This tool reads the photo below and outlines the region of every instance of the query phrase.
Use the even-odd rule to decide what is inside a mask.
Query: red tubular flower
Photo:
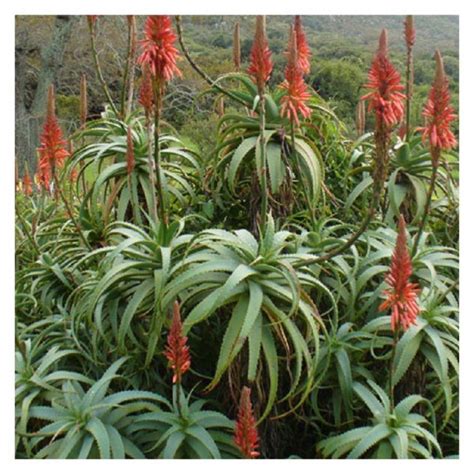
[[[145,24],[145,37],[140,43],[142,51],[138,59],[138,64],[143,66],[148,65],[152,76],[158,80],[162,86],[176,75],[181,76],[181,73],[176,64],[179,53],[175,46],[176,36],[172,28],[172,23],[169,16],[157,15],[147,17]]]
[[[414,20],[413,15],[407,15],[407,16],[404,22],[404,33],[406,45],[408,49],[410,49],[414,46],[416,37],[416,31],[414,25]]]
[[[400,215],[398,226],[398,234],[396,244],[392,258],[390,268],[385,279],[390,288],[384,291],[386,299],[379,307],[380,312],[391,308],[391,327],[393,331],[401,325],[403,330],[407,330],[409,326],[416,323],[416,318],[420,311],[417,301],[417,295],[419,290],[416,284],[408,282],[412,273],[412,267],[410,255],[407,247],[405,219]]]
[[[144,107],[145,113],[148,117],[152,114],[154,105],[153,85],[152,84],[151,74],[148,66],[146,64],[142,76],[139,92],[138,102]]]
[[[294,28],[296,35],[296,42],[298,58],[298,62],[299,66],[304,74],[308,74],[310,71],[310,58],[311,54],[302,25],[301,16],[297,15],[299,16],[295,16]]]
[[[164,354],[168,360],[170,367],[174,370],[173,383],[180,383],[183,374],[190,368],[191,362],[189,351],[189,348],[186,344],[188,338],[182,335],[182,324],[180,314],[180,308],[179,303],[175,301],[173,309],[173,318],[171,327],[167,339],[167,345],[165,349]]]
[[[29,174],[28,169],[26,169],[23,178],[23,183],[22,181],[23,187],[23,191],[25,195],[29,196],[31,195],[33,190],[32,187],[32,181]]]
[[[50,180],[56,167],[60,167],[63,163],[65,158],[70,155],[66,148],[66,141],[64,140],[62,132],[55,114],[55,109],[54,86],[50,86],[48,93],[48,106],[46,119],[43,127],[43,131],[40,140],[40,146],[37,150],[39,155],[39,175],[42,185],[47,189],[49,188]]]
[[[258,448],[259,440],[258,432],[256,426],[256,421],[253,412],[250,396],[251,392],[249,387],[244,386],[241,393],[240,403],[235,428],[234,442],[238,447],[245,458],[251,459],[259,456]]]
[[[295,30],[292,28],[290,34],[289,44],[287,53],[288,61],[285,71],[285,80],[280,87],[286,91],[280,100],[281,108],[280,114],[287,117],[292,121],[299,125],[298,113],[307,119],[311,114],[311,110],[306,104],[310,97],[305,83],[303,77],[303,73],[299,63],[299,59],[297,49],[297,38]]]
[[[456,146],[457,142],[453,133],[450,129],[450,124],[456,117],[454,110],[450,104],[450,96],[448,88],[448,81],[445,75],[442,56],[437,49],[435,56],[436,58],[436,69],[435,78],[422,114],[425,118],[425,126],[421,128],[423,140],[429,140],[432,147],[440,149],[448,149]]]
[[[404,113],[404,103],[405,95],[399,92],[405,88],[401,83],[400,75],[388,59],[387,32],[384,28],[380,36],[379,47],[372,64],[368,77],[368,82],[363,86],[371,91],[360,99],[369,101],[368,111],[375,111],[376,116],[379,121],[390,127],[401,121]]]
[[[256,30],[253,44],[251,50],[251,56],[250,65],[247,72],[251,75],[258,87],[259,94],[262,94],[266,83],[270,77],[273,67],[271,56],[271,52],[269,48],[265,30],[265,16],[257,16],[256,25]]]
[[[127,172],[129,176],[133,171],[135,167],[134,145],[133,142],[132,128],[128,125],[127,134],[127,151],[126,155],[127,167]]]

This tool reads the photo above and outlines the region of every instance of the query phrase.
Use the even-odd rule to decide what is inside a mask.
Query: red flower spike
[[[90,28],[91,27],[95,26],[96,20],[97,22],[98,15],[87,15],[87,20],[89,24]]]
[[[146,64],[142,76],[139,92],[138,102],[143,106],[146,115],[149,116],[152,114],[154,105],[154,98],[152,81],[150,72],[149,68]]]
[[[416,284],[408,282],[412,273],[412,267],[410,255],[407,246],[405,221],[403,215],[400,215],[398,226],[398,234],[394,251],[392,257],[390,268],[384,281],[391,287],[383,292],[386,299],[379,307],[380,312],[391,308],[391,327],[393,331],[401,325],[405,332],[412,324],[416,324],[416,318],[420,312],[417,300],[417,295],[419,290]]]
[[[304,74],[308,74],[310,71],[310,58],[311,54],[302,25],[301,16],[297,15],[299,16],[295,16],[294,29],[296,33],[296,41],[298,57],[298,62],[299,66]]]
[[[39,176],[42,186],[48,189],[54,168],[62,165],[66,157],[70,155],[66,148],[66,141],[64,140],[62,132],[55,114],[55,107],[54,86],[51,85],[48,91],[48,103],[47,114],[40,140],[40,146],[37,150],[39,155]]]
[[[271,52],[269,48],[265,30],[265,16],[257,16],[256,23],[256,28],[254,40],[251,50],[250,56],[250,65],[247,73],[251,75],[258,87],[259,94],[263,93],[266,82],[269,80],[273,67],[271,56]]]
[[[169,366],[173,369],[174,374],[172,379],[173,383],[180,383],[183,374],[190,368],[191,362],[189,351],[189,347],[186,345],[188,338],[182,334],[182,324],[180,314],[180,308],[179,303],[175,301],[173,309],[173,318],[171,327],[167,339],[167,345],[164,352],[165,357],[168,359]]]
[[[176,64],[179,54],[178,50],[175,46],[176,36],[172,28],[172,23],[169,16],[159,15],[153,15],[147,17],[145,24],[145,37],[140,43],[142,51],[138,59],[138,64],[143,66],[148,65],[151,75],[160,82],[161,87],[176,75],[181,76],[181,73]]]
[[[436,69],[435,78],[422,114],[425,118],[425,126],[421,128],[423,140],[429,140],[432,148],[445,149],[449,149],[457,145],[457,141],[450,127],[451,122],[456,118],[453,107],[450,104],[450,96],[448,86],[448,81],[445,75],[442,56],[437,49],[435,56],[436,60]]]
[[[257,451],[259,443],[259,438],[256,426],[256,421],[253,412],[250,396],[251,392],[249,387],[244,386],[241,393],[240,403],[235,428],[234,442],[238,447],[245,458],[251,459],[259,457],[259,452]]]
[[[135,163],[134,146],[133,141],[132,128],[128,125],[127,132],[127,150],[126,154],[127,170],[128,175],[130,175],[133,171],[135,167]]]
[[[406,45],[408,49],[410,49],[414,46],[416,37],[416,33],[414,25],[414,20],[413,15],[407,15],[407,16],[404,22],[404,33]]]
[[[280,87],[286,92],[280,99],[281,108],[280,115],[285,116],[298,125],[299,125],[298,113],[300,114],[307,119],[311,114],[311,110],[307,105],[310,95],[307,91],[307,87],[303,78],[303,73],[299,63],[299,58],[297,48],[297,36],[295,30],[291,28],[287,55],[288,61],[285,71],[285,80]]]
[[[26,169],[23,178],[23,183],[22,181],[23,187],[23,191],[26,196],[30,196],[31,195],[33,191],[32,186],[32,181],[29,174],[28,169]]]
[[[369,101],[368,111],[375,111],[377,120],[382,122],[389,127],[394,125],[402,120],[404,112],[404,103],[405,95],[399,91],[405,89],[401,82],[400,75],[388,59],[387,31],[384,29],[380,35],[379,44],[379,48],[373,60],[368,77],[368,82],[363,86],[371,91],[360,99]]]

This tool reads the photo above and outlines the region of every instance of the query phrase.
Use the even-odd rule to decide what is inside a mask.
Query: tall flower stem
[[[349,238],[346,242],[324,254],[320,256],[294,263],[292,267],[297,268],[312,264],[318,264],[331,259],[350,248],[355,243],[368,227],[375,215],[375,214],[381,203],[384,186],[384,181],[380,181],[374,178],[373,194],[370,206],[364,218],[359,227]],[[381,150],[379,152],[382,156],[386,151]]]
[[[180,46],[186,58],[191,66],[208,84],[216,89],[220,92],[226,95],[242,105],[247,106],[246,102],[235,95],[231,92],[221,86],[215,81],[195,62],[191,56],[187,47],[184,41],[181,19],[179,15],[175,17],[176,23],[176,29]]]
[[[408,142],[410,134],[410,121],[411,105],[413,90],[413,48],[415,43],[416,33],[414,25],[414,19],[413,15],[408,15],[405,20],[404,24],[405,30],[404,32],[407,51],[406,66],[406,90],[405,113],[405,137]]]
[[[396,350],[399,338],[399,328],[397,327],[393,335],[393,342],[392,344],[391,355],[389,373],[389,388],[390,408],[392,412],[395,405],[395,387],[394,380],[395,362],[395,358]]]
[[[142,226],[142,221],[139,208],[138,201],[136,193],[136,189],[134,188],[133,183],[132,174],[128,174],[127,178],[127,182],[129,189],[130,199],[131,201],[132,213],[134,220],[135,224]]]
[[[78,223],[75,217],[72,209],[60,185],[60,183],[55,166],[52,166],[52,170],[53,178],[55,186],[55,193],[58,193],[65,206],[68,215],[77,231],[78,235],[88,249],[91,250],[91,247],[84,235],[81,228]]]
[[[94,62],[97,74],[103,90],[106,97],[114,113],[118,116],[118,112],[112,98],[106,82],[103,76],[101,67],[96,46],[95,27],[93,22],[89,22],[91,49],[93,54]]]
[[[152,219],[155,224],[158,222],[157,206],[156,187],[156,181],[155,168],[153,160],[152,143],[152,126],[150,118],[147,113],[146,119],[146,123],[147,135],[148,138],[147,143],[147,152],[149,172],[152,190],[152,206],[151,213]]]
[[[265,138],[265,100],[263,91],[261,91],[259,106],[259,131],[261,167],[259,171],[260,175],[261,191],[262,194],[261,199],[261,214],[260,218],[262,233],[265,228],[268,209],[267,170],[266,145]]]
[[[422,217],[420,221],[419,226],[414,242],[412,250],[412,257],[416,254],[417,249],[430,211],[431,203],[434,192],[439,164],[440,149],[438,148],[431,153],[437,154],[438,158],[433,160],[432,172],[426,201]]]
[[[154,83],[155,95],[156,99],[154,129],[154,157],[156,173],[159,201],[159,211],[161,220],[164,225],[168,225],[168,219],[165,201],[165,193],[163,187],[161,172],[161,147],[159,139],[160,135],[161,111],[162,92],[160,86],[155,79]]]
[[[304,182],[303,181],[303,175],[297,154],[296,147],[296,135],[295,130],[294,123],[295,122],[291,121],[291,126],[290,130],[291,136],[291,145],[294,163],[298,178],[302,187],[305,198],[311,217],[312,222],[316,221],[315,220],[315,212],[313,204],[308,194],[308,192]]]
[[[411,105],[413,89],[413,51],[410,46],[407,51],[406,77],[406,91],[405,114],[405,135],[407,142],[410,135],[410,125]]]
[[[181,398],[181,384],[182,383],[178,382],[175,384],[176,388],[176,401],[178,413],[180,418],[182,418]]]
[[[130,111],[129,103],[131,107],[130,94],[130,86],[132,89],[132,95],[133,97],[134,66],[135,44],[136,44],[135,37],[135,21],[133,16],[127,19],[128,23],[128,47],[127,58],[124,70],[122,90],[121,91],[121,116],[125,117]],[[128,100],[127,97],[127,91],[128,93]]]

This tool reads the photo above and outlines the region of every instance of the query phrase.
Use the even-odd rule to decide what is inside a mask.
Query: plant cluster
[[[289,34],[283,82],[274,88],[268,84],[274,68],[264,17],[257,17],[249,70],[242,71],[239,25],[234,26],[233,71],[213,79],[202,69],[187,46],[180,17],[149,16],[139,41],[134,16],[128,16],[128,48],[120,104],[112,100],[95,43],[101,17],[87,16],[93,59],[107,105],[100,119],[87,120],[87,80],[81,79],[80,128],[65,139],[56,115],[54,86],[50,87],[36,172],[17,178],[16,215],[16,451],[19,458],[439,458],[458,456],[458,196],[456,138],[450,129],[454,116],[441,54],[436,51],[436,73],[423,114],[425,126],[414,130],[410,118],[415,27],[412,16],[406,19],[407,68],[406,83],[390,60],[387,31],[383,29],[356,116],[358,135],[354,140],[326,102],[307,83],[311,54],[300,17],[296,17]],[[162,114],[168,86],[181,75],[180,62],[185,59],[208,85],[219,112],[211,153],[205,155],[175,130]],[[374,131],[366,130],[365,114],[373,114]]]

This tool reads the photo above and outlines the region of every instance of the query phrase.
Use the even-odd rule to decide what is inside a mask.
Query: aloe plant
[[[51,405],[36,406],[30,409],[30,418],[48,422],[38,430],[30,434],[33,437],[29,447],[35,452],[35,458],[98,458],[107,459],[111,458],[122,459],[126,457],[135,458],[144,458],[144,453],[126,436],[126,428],[133,424],[138,413],[153,409],[158,405],[167,403],[165,398],[150,392],[130,390],[107,394],[110,384],[117,376],[116,372],[125,361],[124,357],[110,366],[100,379],[90,386],[86,391],[77,380],[68,380],[64,382],[60,393],[52,396]]]
[[[340,458],[345,456],[349,458],[371,457],[380,459],[395,458],[403,459],[410,458],[432,458],[434,454],[442,455],[440,446],[434,434],[428,430],[434,428],[424,416],[413,412],[414,406],[427,401],[420,396],[412,394],[401,401],[391,411],[388,396],[378,385],[369,380],[367,382],[370,388],[358,382],[354,384],[354,391],[367,408],[372,416],[372,424],[356,428],[324,440],[318,444],[318,448],[325,457]]]

